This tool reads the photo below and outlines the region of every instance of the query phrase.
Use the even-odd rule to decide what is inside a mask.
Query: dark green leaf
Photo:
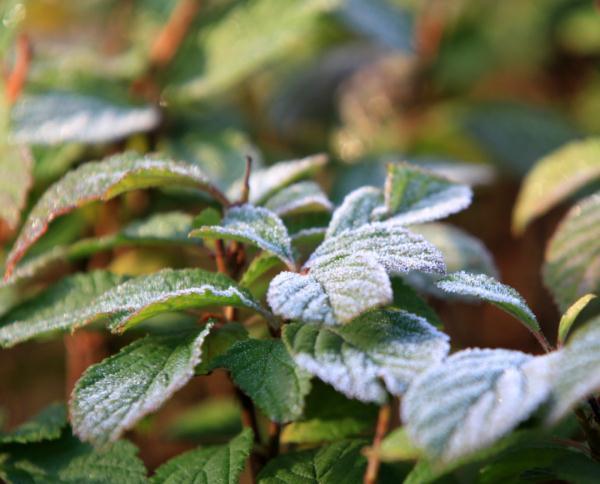
[[[205,374],[210,372],[215,361],[218,357],[225,354],[236,342],[244,340],[248,338],[248,332],[243,325],[231,322],[211,331],[204,341],[202,348],[202,361],[196,368],[196,374]]]
[[[30,420],[21,425],[12,431],[7,433],[0,432],[0,444],[5,444],[16,443],[23,444],[57,439],[61,436],[62,431],[67,425],[67,416],[65,404],[60,403],[55,403],[45,408],[38,414]]]

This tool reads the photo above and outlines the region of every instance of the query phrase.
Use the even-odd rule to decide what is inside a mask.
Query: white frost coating
[[[457,459],[490,445],[528,418],[549,397],[555,354],[535,357],[514,351],[502,350],[474,349],[457,352],[445,361],[429,369],[414,380],[403,400],[402,416],[411,438],[433,458],[447,462]]]
[[[383,203],[383,193],[381,189],[369,186],[365,186],[353,191],[345,197],[342,203],[334,212],[326,233],[327,238],[332,237],[339,234],[345,230],[358,228],[373,221],[372,213],[374,209]]]
[[[280,217],[288,215],[304,213],[306,212],[331,211],[333,206],[318,184],[310,181],[296,183],[283,189],[274,195],[265,203],[265,207]]]
[[[470,186],[481,185],[489,185],[496,179],[497,175],[496,171],[493,166],[475,163],[462,163],[454,161],[450,162],[437,161],[435,162],[428,162],[420,163],[420,166],[436,174],[444,177],[451,181],[458,183],[463,183]]]
[[[115,105],[96,98],[79,95],[58,93],[28,96],[19,101],[12,110],[13,131],[12,138],[17,142],[39,144],[55,144],[66,142],[100,143],[126,137],[137,132],[149,131],[158,125],[160,119],[158,111],[153,107],[127,107]]]

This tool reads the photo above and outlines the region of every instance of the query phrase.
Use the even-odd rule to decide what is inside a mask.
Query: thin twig
[[[251,156],[247,155],[245,158],[246,162],[244,178],[242,187],[242,191],[238,203],[243,204],[247,203],[249,198],[250,187],[249,182],[251,173],[252,165],[253,160]]]
[[[545,336],[541,331],[532,331],[533,334],[536,339],[542,347],[546,353],[550,353],[554,350],[552,346],[548,341]]]
[[[260,435],[258,422],[254,410],[254,406],[252,400],[245,394],[234,384],[235,392],[238,399],[241,405],[241,417],[242,423],[245,428],[251,428],[254,434],[255,443],[260,443]],[[252,452],[249,459],[250,469],[253,483],[255,481],[255,477],[262,466],[262,463],[259,456],[254,452]]]
[[[279,450],[281,430],[281,424],[274,422],[270,422],[268,430],[269,438],[267,453],[268,460],[279,454]]]
[[[224,243],[222,239],[217,239],[215,242],[215,260],[218,272],[227,275],[228,273]]]
[[[16,45],[16,58],[14,66],[6,82],[5,89],[5,95],[8,103],[13,104],[19,96],[23,88],[28,72],[32,54],[32,51],[29,39],[25,34],[19,34]]]
[[[372,446],[373,452],[369,453],[367,467],[363,481],[364,484],[376,484],[380,465],[380,459],[377,451],[388,429],[391,415],[391,408],[389,404],[385,404],[381,407],[380,407],[374,436]]]

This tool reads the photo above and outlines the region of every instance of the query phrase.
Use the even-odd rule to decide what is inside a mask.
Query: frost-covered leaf
[[[559,352],[555,367],[555,377],[553,383],[553,398],[551,407],[548,417],[548,422],[555,422],[560,419],[580,401],[596,392],[600,391],[600,348],[600,317],[596,317],[574,332],[563,349]]]
[[[241,323],[230,322],[222,326],[212,330],[205,339],[202,348],[202,362],[196,367],[195,371],[197,375],[207,374],[211,371],[216,359],[221,356],[227,353],[232,346],[239,341],[248,339],[248,331]]]
[[[214,366],[224,367],[230,371],[234,383],[255,402],[262,412],[272,420],[279,422],[285,422],[297,419],[302,413],[304,406],[304,398],[310,390],[310,375],[296,365],[281,340],[260,340],[250,339],[245,341],[241,341],[233,345],[228,352],[216,361]]]
[[[244,273],[240,281],[240,285],[243,287],[249,288],[259,279],[269,271],[279,266],[283,266],[281,259],[267,252],[263,252],[254,258]]]
[[[470,296],[484,300],[497,306],[512,315],[524,324],[529,329],[534,332],[539,332],[540,328],[535,316],[525,301],[517,291],[509,286],[501,283],[493,278],[483,274],[473,274],[465,272],[458,272],[449,275],[438,281],[437,286],[444,291],[465,296]]]
[[[423,318],[429,323],[436,327],[441,328],[443,325],[436,313],[417,293],[414,289],[401,278],[395,278],[392,280],[393,302],[394,308],[403,310]]]
[[[100,450],[94,449],[91,445],[82,443],[66,431],[60,439],[23,446],[13,446],[0,465],[0,474],[12,483],[59,484],[74,484],[78,483],[95,484],[111,484],[115,483],[142,484],[147,483],[146,470],[142,461],[137,455],[138,449],[128,441],[119,441]]]
[[[305,181],[294,184],[282,189],[266,201],[265,207],[280,217],[301,214],[306,212],[323,211],[329,211],[333,208],[331,203],[317,183],[310,181]]]
[[[355,483],[361,482],[366,468],[366,459],[361,453],[361,449],[365,445],[365,441],[345,440],[314,449],[287,453],[279,456],[269,462],[261,471],[256,482],[260,484],[311,484],[315,483],[324,484]]]
[[[455,353],[443,362],[425,371],[413,381],[402,401],[402,418],[405,423],[411,439],[433,459],[446,462],[458,459],[490,445],[528,418],[548,398],[552,377],[552,368],[554,355],[535,357],[519,352],[499,349],[472,349]]]
[[[559,307],[563,312],[580,297],[587,293],[593,293],[600,292],[600,224],[600,191],[583,200],[571,209],[561,223],[552,237],[548,245],[542,270],[544,282],[552,294]]]
[[[291,268],[295,267],[294,257],[292,251],[291,240],[285,226],[279,217],[268,209],[247,204],[237,207],[230,208],[227,212],[220,225],[202,227],[191,232],[189,236],[198,237],[234,240],[254,245],[277,256]]]
[[[176,483],[184,483],[207,484],[212,483],[237,484],[253,445],[253,435],[251,429],[245,429],[240,434],[225,445],[198,448],[179,455],[160,466],[150,480],[151,484]]]
[[[422,318],[404,311],[380,310],[367,313],[342,326],[321,326],[297,323],[285,325],[283,339],[297,364],[331,385],[346,396],[368,402],[383,402],[387,399],[386,390],[395,395],[403,394],[414,377],[430,366],[442,360],[449,351],[448,337],[431,326]]]
[[[66,278],[55,284],[39,295],[34,300],[25,302],[4,316],[0,321],[0,346],[9,347],[39,335],[43,335],[58,330],[69,330],[82,323],[82,318],[78,317],[80,313],[85,313],[85,308],[90,307],[96,298],[118,284],[124,282],[125,278],[103,271],[96,271],[83,274],[77,274]]]
[[[59,438],[63,430],[67,425],[67,416],[65,404],[59,403],[54,403],[45,408],[34,417],[10,432],[0,432],[0,445],[5,444],[17,443],[21,444],[45,441]]]
[[[579,298],[573,305],[572,304],[562,316],[559,324],[557,340],[558,344],[561,345],[565,342],[569,333],[581,311],[583,311],[590,301],[597,297],[595,294],[587,294]]]
[[[391,222],[404,225],[427,222],[439,219],[460,211],[469,206],[472,198],[472,191],[468,186],[456,183],[434,173],[406,163],[389,163],[384,192],[384,205],[375,210],[374,214],[378,217],[387,219]]]
[[[186,163],[163,159],[157,155],[140,156],[132,151],[110,157],[103,161],[87,163],[70,172],[64,177],[53,185],[44,193],[30,213],[18,238],[7,260],[6,271],[9,276],[17,262],[34,242],[46,232],[49,223],[58,217],[72,211],[81,206],[97,200],[106,201],[130,190],[169,185],[178,185],[195,187],[209,192],[218,200],[223,202],[223,196],[209,182],[199,168]]]
[[[262,204],[270,197],[283,188],[297,181],[312,175],[322,168],[328,161],[327,155],[318,154],[296,160],[286,161],[282,161],[264,169],[252,171],[249,180],[249,202],[256,205]],[[242,187],[242,181],[240,180],[232,185],[228,193],[232,199],[236,199],[239,195]]]
[[[33,181],[32,177],[33,161],[30,153],[26,148],[18,146],[0,143],[0,222],[4,223],[9,232],[14,231],[17,227],[21,217],[21,213],[25,205],[28,193]]]
[[[600,178],[600,138],[591,138],[586,140],[571,142],[541,159],[527,176],[522,187],[513,212],[513,230],[517,233],[521,233],[532,220],[542,215],[583,187]]]
[[[334,212],[326,233],[326,237],[332,237],[338,235],[345,230],[358,228],[373,221],[372,212],[383,203],[383,191],[374,187],[366,186],[353,191],[345,197],[342,203]]]
[[[210,324],[202,328],[184,333],[165,336],[148,336],[125,347],[118,353],[87,369],[76,384],[72,394],[69,406],[74,433],[84,441],[88,441],[98,446],[117,440],[124,431],[132,427],[144,416],[156,410],[189,380],[194,374],[194,368],[201,360],[201,349],[203,341],[211,328]]]
[[[159,111],[153,106],[136,107],[132,106],[119,106],[97,98],[69,93],[54,92],[40,95],[31,95],[21,98],[12,109],[12,137],[18,142],[36,144],[56,144],[66,142],[103,143],[123,138],[135,133],[149,131],[156,127],[160,121]]]

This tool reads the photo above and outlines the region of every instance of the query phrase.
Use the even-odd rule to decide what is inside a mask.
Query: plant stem
[[[554,349],[550,343],[549,343],[544,334],[540,331],[531,331],[538,342],[542,347],[546,353],[551,353]]]
[[[385,404],[381,407],[380,407],[373,440],[372,447],[373,452],[369,454],[367,467],[363,481],[364,484],[376,484],[380,465],[380,461],[377,450],[380,446],[383,439],[388,430],[391,414],[391,408],[389,404]]]
[[[259,443],[260,439],[259,427],[255,412],[253,403],[249,397],[245,394],[231,382],[234,386],[236,396],[241,405],[241,417],[243,426],[247,428],[251,428],[254,434],[255,443]],[[262,463],[255,451],[250,454],[249,463],[253,483],[255,477],[262,466]]]
[[[6,82],[5,91],[6,99],[9,104],[13,104],[19,96],[25,83],[31,59],[31,46],[28,37],[24,34],[20,34],[17,40],[16,49],[16,59],[15,64]]]
[[[280,442],[281,426],[278,422],[270,422],[268,431],[269,437],[269,441],[268,445],[267,454],[268,460],[278,455]]]

